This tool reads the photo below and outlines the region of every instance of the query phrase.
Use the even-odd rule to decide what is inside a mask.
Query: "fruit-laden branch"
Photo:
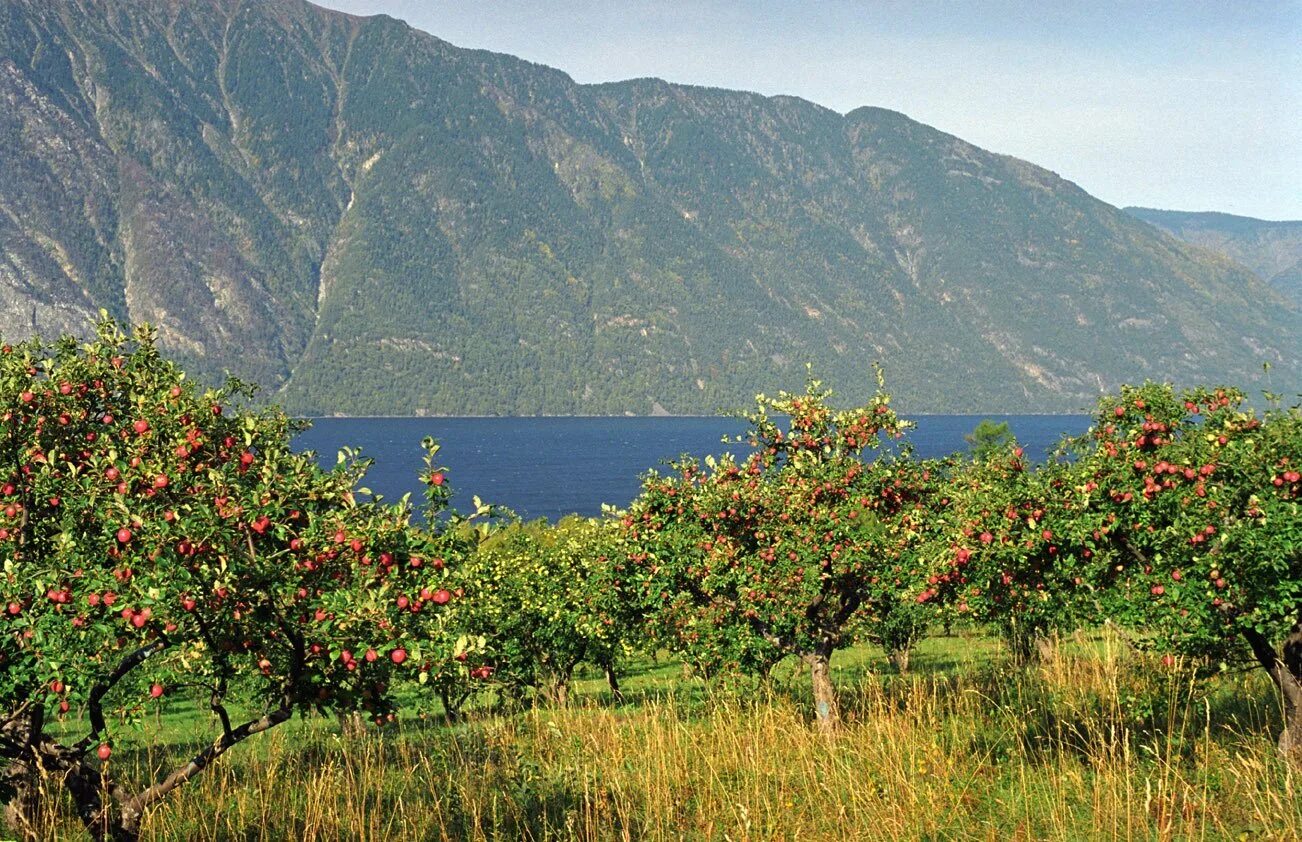
[[[152,656],[165,650],[170,644],[166,637],[160,634],[158,638],[137,649],[124,658],[106,680],[94,685],[89,696],[88,704],[91,728],[90,733],[73,747],[74,751],[83,752],[92,744],[99,741],[106,725],[102,709],[102,702],[105,695],[136,667]]]
[[[228,719],[224,724],[224,733],[201,752],[162,781],[149,787],[123,803],[124,818],[138,817],[143,811],[175,789],[202,772],[215,760],[236,744],[251,736],[268,730],[287,721],[292,715],[306,658],[306,649],[299,635],[294,635],[289,674],[284,682],[279,707],[263,716],[245,723],[233,729],[228,728]]]
[[[783,651],[789,651],[794,648],[794,643],[788,639],[784,639],[771,629],[770,625],[757,617],[746,617],[747,625],[762,639]],[[735,601],[727,600],[721,596],[711,596],[701,589],[698,583],[690,579],[683,580],[684,590],[695,599],[698,605],[708,605],[712,602],[720,602],[730,611],[736,614],[744,614],[740,610]]]

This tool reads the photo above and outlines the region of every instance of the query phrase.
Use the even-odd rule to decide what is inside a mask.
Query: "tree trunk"
[[[825,734],[834,733],[839,723],[839,713],[835,691],[830,676],[830,665],[831,645],[822,645],[816,651],[802,655],[802,659],[809,664],[815,709],[815,720],[820,731]]]
[[[622,703],[624,699],[613,663],[607,660],[601,664],[603,670],[612,696],[613,701],[617,704]]]
[[[91,838],[99,842],[136,842],[139,838],[142,813],[131,802],[120,799],[120,790],[95,767],[88,764],[69,748],[43,738],[32,751],[32,761],[23,764],[26,768],[18,790],[18,797],[6,805],[6,819],[13,823],[13,829],[27,838],[39,840],[43,816],[39,815],[42,803],[41,777],[53,782],[60,781],[70,796],[78,816]]]
[[[357,739],[364,735],[365,731],[365,725],[360,712],[356,711],[347,712],[341,711],[338,714],[341,736],[347,739]]]
[[[887,653],[888,662],[894,667],[899,674],[905,674],[908,670],[911,651],[911,647],[905,646],[892,650]]]
[[[1256,631],[1248,631],[1244,634],[1258,661],[1271,677],[1281,695],[1284,725],[1277,744],[1281,754],[1296,766],[1302,769],[1302,616],[1285,639],[1281,653],[1277,654],[1267,639]]]
[[[35,840],[39,839],[40,808],[42,804],[39,775],[32,764],[18,761],[11,761],[0,775],[0,785],[12,792],[11,796],[4,806],[4,826],[24,839]]]
[[[42,781],[42,765],[40,757],[40,732],[44,718],[42,711],[30,711],[13,716],[7,721],[0,736],[6,742],[18,749],[18,753],[5,760],[0,769],[0,791],[7,791],[10,795],[4,805],[3,816],[4,825],[23,838],[34,840],[41,838],[39,832],[43,802]]]
[[[1279,751],[1296,766],[1302,769],[1302,676],[1294,676],[1291,683],[1291,690],[1285,692],[1285,725],[1278,742]]]
[[[129,800],[123,802],[119,800],[117,788],[104,780],[101,774],[92,767],[78,763],[64,773],[65,786],[71,795],[84,825],[94,842],[137,842],[140,836],[140,826],[144,813]]]
[[[1030,666],[1040,663],[1044,656],[1053,650],[1050,642],[1041,634],[1033,630],[1014,627],[1006,631],[1005,639],[1011,651],[1014,663],[1019,666]]]
[[[568,700],[568,693],[570,682],[570,673],[566,671],[559,671],[545,676],[541,689],[544,699],[550,706],[559,707],[564,707]]]
[[[1302,769],[1302,616],[1283,643],[1283,656],[1277,667],[1278,676],[1276,680],[1284,700],[1284,728],[1278,742],[1279,750],[1296,765]]]
[[[454,723],[460,721],[459,703],[453,699],[451,691],[445,687],[439,687],[437,692],[445,712],[445,718],[448,723]]]

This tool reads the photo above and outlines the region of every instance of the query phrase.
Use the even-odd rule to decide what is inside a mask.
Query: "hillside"
[[[1125,211],[1185,241],[1219,253],[1243,265],[1298,304],[1302,304],[1302,221],[1273,221],[1213,212],[1184,212],[1135,207],[1126,207]]]
[[[293,0],[8,0],[0,15],[0,334],[81,330],[96,309],[160,325],[165,347],[203,377],[229,369],[265,384],[275,399],[300,412],[372,414],[709,412],[800,381],[806,363],[853,394],[877,359],[908,411],[1071,411],[1120,382],[1156,378],[1255,384],[1268,360],[1276,388],[1302,386],[1297,306],[1236,264],[1166,236],[1041,167],[980,149],[891,111],[863,107],[845,116],[802,100],[639,80],[588,87],[555,70],[499,54],[458,48],[387,17],[355,18]]]

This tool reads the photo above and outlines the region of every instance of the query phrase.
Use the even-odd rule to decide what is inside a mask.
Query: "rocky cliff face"
[[[886,364],[889,384],[912,411],[1072,410],[1089,405],[1100,390],[1145,377],[1252,385],[1268,360],[1275,383],[1302,384],[1296,305],[1241,267],[1156,231],[1040,167],[982,150],[895,113],[866,107],[844,116],[804,101],[641,80],[584,87],[558,71],[492,53],[460,49],[387,18],[354,18],[294,0],[9,0],[0,17],[0,334],[78,330],[97,309],[159,324],[166,348],[203,377],[229,370],[261,382],[293,410],[315,413],[624,413],[711,411],[801,380],[806,362],[849,393],[868,388],[870,362]]]

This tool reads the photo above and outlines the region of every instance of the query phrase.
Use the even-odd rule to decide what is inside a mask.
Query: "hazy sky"
[[[317,0],[324,5],[358,14],[387,13],[460,46],[505,52],[562,69],[582,83],[654,76],[677,82],[797,95],[843,112],[864,104],[891,108],[994,151],[1016,155],[1056,171],[1107,202],[1189,210],[1215,210],[1275,219],[1302,219],[1302,0],[1254,3],[1249,0],[970,2],[959,0],[880,0],[876,2],[778,2],[771,0],[684,2],[525,2],[521,0]]]

